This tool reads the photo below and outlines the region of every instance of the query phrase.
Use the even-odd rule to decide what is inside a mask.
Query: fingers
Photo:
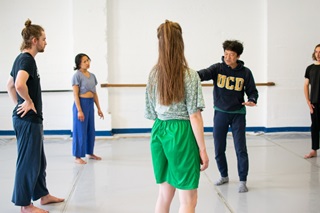
[[[83,115],[78,115],[78,119],[82,122],[84,121],[84,115],[82,114]]]
[[[37,112],[33,103],[29,104],[25,102],[21,103],[23,104],[18,105],[17,112],[18,116],[19,114],[21,118],[23,117],[31,110],[35,112],[37,115]]]
[[[204,164],[202,165],[201,166],[200,171],[203,171],[207,169],[208,168],[208,164]]]
[[[100,119],[104,119],[104,113],[103,115],[102,111],[98,111],[98,116],[99,114]]]
[[[203,171],[208,168],[209,164],[209,159],[206,152],[204,151],[205,152],[200,152],[201,164],[200,171]]]
[[[78,111],[78,115],[77,113],[78,117],[78,121],[79,119],[82,123],[84,121],[85,117],[83,112],[82,111]]]
[[[249,101],[250,102],[243,102],[242,105],[249,106],[255,106],[257,105],[253,102]]]

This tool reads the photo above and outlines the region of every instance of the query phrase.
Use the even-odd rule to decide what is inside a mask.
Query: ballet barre
[[[116,84],[108,83],[105,83],[101,84],[102,89],[103,88],[120,87],[146,87],[146,84]],[[273,82],[268,82],[264,83],[256,83],[256,86],[275,86],[275,83]],[[211,83],[205,83],[207,84],[202,84],[203,87],[213,86],[213,84]]]

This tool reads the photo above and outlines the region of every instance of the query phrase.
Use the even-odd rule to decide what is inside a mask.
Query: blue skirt
[[[80,98],[80,102],[81,108],[84,114],[84,121],[80,121],[78,118],[78,111],[74,102],[73,107],[73,144],[72,152],[73,150],[73,156],[81,158],[81,157],[85,157],[86,154],[92,155],[93,154],[95,139],[94,113],[94,99],[92,98]]]

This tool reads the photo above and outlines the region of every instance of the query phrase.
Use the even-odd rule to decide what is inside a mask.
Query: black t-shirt
[[[19,54],[14,62],[10,75],[14,78],[15,83],[18,72],[22,70],[26,71],[29,75],[29,77],[26,83],[28,88],[28,91],[29,95],[33,102],[35,106],[37,113],[36,113],[32,110],[30,110],[22,119],[17,113],[17,107],[24,102],[24,99],[17,94],[18,99],[18,103],[16,107],[14,108],[13,112],[13,116],[15,116],[21,119],[32,122],[38,123],[42,123],[43,118],[42,113],[42,99],[41,95],[40,76],[39,76],[36,63],[32,55],[28,53],[23,53]]]

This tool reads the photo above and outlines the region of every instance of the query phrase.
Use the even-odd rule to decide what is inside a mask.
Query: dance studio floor
[[[310,151],[310,133],[274,133],[272,134],[248,134],[247,141],[250,163],[249,175],[247,185],[249,189],[249,193],[238,193],[238,181],[236,161],[232,137],[228,136],[227,158],[229,165],[229,183],[221,186],[214,186],[213,183],[219,176],[214,157],[214,149],[211,134],[205,136],[210,162],[209,168],[201,174],[196,212],[201,213],[297,213],[313,213],[320,212],[320,157],[306,160],[302,156]],[[41,206],[38,201],[34,202],[35,205],[48,210],[52,213],[153,213],[156,200],[158,188],[154,181],[149,146],[149,135],[119,135],[111,138],[97,138],[95,148],[96,154],[102,157],[102,161],[89,160],[87,165],[75,164],[71,152],[71,138],[61,136],[45,137],[45,150],[47,158],[47,184],[51,194],[66,198],[64,203]],[[11,202],[16,156],[16,146],[14,138],[0,137],[0,213],[12,213],[19,212],[19,207],[15,207]],[[178,212],[179,201],[177,193],[171,208],[172,213]]]

